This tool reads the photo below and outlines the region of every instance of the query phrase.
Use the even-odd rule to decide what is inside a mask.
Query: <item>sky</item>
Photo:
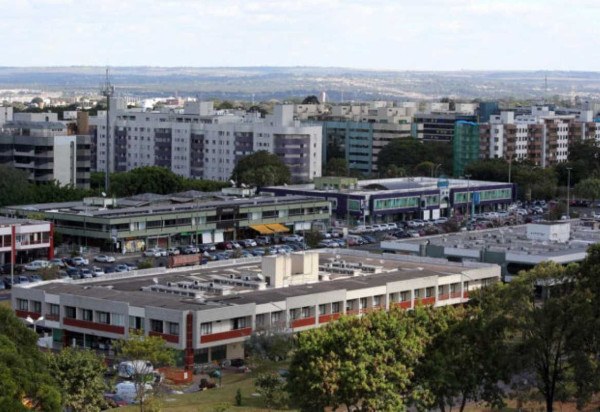
[[[600,71],[600,23],[600,0],[236,0],[0,0],[0,25],[3,35],[0,66],[68,66],[72,65],[115,66],[185,66],[206,67],[229,66],[310,66],[400,70],[553,70]]]

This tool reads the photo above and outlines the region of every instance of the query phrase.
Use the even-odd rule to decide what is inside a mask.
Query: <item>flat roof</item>
[[[452,248],[474,250],[483,250],[495,252],[504,252],[516,255],[534,255],[548,257],[556,257],[574,254],[580,252],[586,252],[590,244],[600,242],[600,231],[586,226],[581,221],[572,220],[568,222],[538,222],[530,224],[556,225],[571,224],[570,233],[570,240],[564,243],[547,240],[532,240],[527,238],[527,225],[522,225],[482,230],[450,233],[419,238],[409,238],[397,240],[385,241],[384,244],[399,245],[407,244],[414,245],[426,244]],[[386,247],[388,251],[394,247]]]
[[[152,197],[147,193],[145,197],[136,196],[129,198],[117,199],[117,208],[103,208],[97,205],[87,205],[82,201],[74,202],[52,203],[5,206],[4,208],[9,210],[50,212],[64,214],[74,214],[98,217],[115,217],[136,215],[178,212],[190,210],[196,211],[213,209],[219,207],[244,207],[257,205],[290,204],[301,202],[323,202],[323,198],[297,195],[281,197],[267,196],[260,196],[245,198],[241,198],[230,196],[220,196],[219,200],[214,196],[190,199],[182,203],[183,198],[172,195],[156,195]]]
[[[405,193],[426,191],[431,190],[439,190],[439,183],[446,184],[449,189],[469,189],[473,190],[476,188],[495,187],[500,185],[511,186],[511,184],[506,182],[499,182],[449,178],[413,177],[402,177],[404,178],[382,179],[358,180],[356,188],[326,189],[315,189],[315,184],[313,183],[282,186],[273,186],[265,187],[265,189],[280,189],[304,191],[311,191],[317,193],[330,193],[335,192],[364,195],[365,194],[384,194],[391,191]]]
[[[206,265],[201,268],[174,273],[164,273],[139,276],[126,276],[105,280],[98,278],[72,283],[68,281],[52,281],[37,285],[30,285],[29,288],[41,290],[51,294],[64,294],[123,302],[135,307],[159,307],[178,310],[206,310],[224,306],[251,304],[260,304],[280,301],[290,297],[340,290],[353,290],[370,287],[383,286],[390,282],[417,279],[432,276],[446,276],[460,274],[467,268],[491,266],[487,264],[468,265],[460,263],[449,263],[444,260],[425,259],[418,262],[409,256],[403,257],[397,256],[389,257],[373,254],[352,255],[350,250],[340,250],[333,252],[321,250],[319,256],[319,264],[322,265],[337,259],[341,259],[349,263],[359,263],[380,266],[382,273],[360,275],[330,280],[278,288],[269,288],[264,290],[236,289],[234,293],[222,296],[212,295],[200,300],[179,295],[156,292],[140,289],[157,284],[165,285],[169,282],[190,282],[196,280],[209,282],[216,275],[226,276],[233,275],[256,275],[262,272],[260,260],[255,259],[251,261],[223,266]]]
[[[30,225],[36,224],[34,225],[41,224],[49,224],[49,222],[31,219],[13,218],[8,217],[0,216],[0,226],[15,225],[25,225],[32,224]]]

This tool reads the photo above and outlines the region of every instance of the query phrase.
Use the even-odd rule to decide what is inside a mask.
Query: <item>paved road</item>
[[[10,292],[11,291],[4,291],[0,292],[0,301],[5,301],[10,300],[11,297]]]

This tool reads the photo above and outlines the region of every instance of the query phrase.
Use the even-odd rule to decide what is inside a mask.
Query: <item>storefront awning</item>
[[[271,234],[275,233],[272,230],[265,225],[251,225],[250,228],[264,235]]]
[[[291,230],[290,229],[283,225],[278,223],[274,224],[270,224],[266,225],[268,228],[269,229],[275,233],[281,233],[288,232]]]

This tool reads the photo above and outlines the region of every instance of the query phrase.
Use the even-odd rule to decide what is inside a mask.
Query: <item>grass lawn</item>
[[[198,392],[188,393],[180,395],[168,394],[161,399],[163,411],[182,412],[214,412],[218,411],[241,412],[257,412],[278,411],[273,409],[269,410],[265,407],[262,398],[252,396],[256,391],[254,385],[254,379],[259,373],[269,370],[275,370],[288,367],[286,363],[275,363],[262,366],[258,369],[246,374],[238,373],[225,373],[222,380],[222,387]],[[242,406],[235,406],[235,397],[238,389],[240,389],[242,394]],[[122,408],[117,410],[131,412],[139,410],[139,406],[133,406]],[[219,409],[218,407],[227,404],[230,406],[225,409]],[[296,411],[296,409],[285,409],[285,411]]]

